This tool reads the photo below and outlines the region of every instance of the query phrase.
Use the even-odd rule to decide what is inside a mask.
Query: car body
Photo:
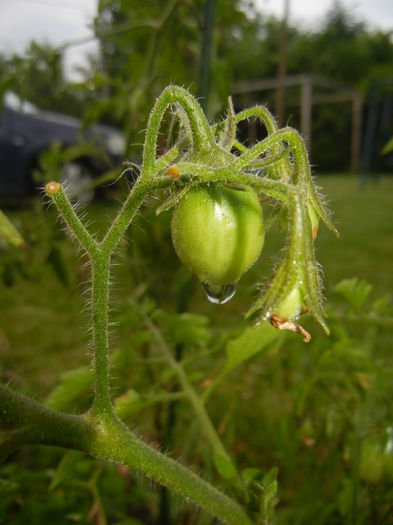
[[[13,92],[5,92],[0,117],[0,195],[14,197],[27,195],[36,191],[38,184],[34,182],[32,174],[33,170],[38,167],[40,154],[47,150],[55,143],[59,143],[65,147],[76,145],[80,143],[81,138],[94,141],[98,147],[104,149],[107,163],[98,163],[97,159],[85,157],[72,162],[72,166],[68,166],[68,171],[73,173],[75,179],[81,176],[77,174],[77,166],[83,166],[84,176],[88,173],[90,177],[97,176],[120,162],[125,152],[125,138],[119,130],[105,125],[93,125],[84,132],[81,120],[65,115],[40,110],[30,103],[19,99]]]

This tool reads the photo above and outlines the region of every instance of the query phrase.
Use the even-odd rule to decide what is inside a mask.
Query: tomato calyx
[[[295,322],[301,314],[308,312],[308,307],[304,306],[303,299],[303,294],[299,286],[295,286],[285,297],[275,311],[269,318],[269,320],[273,327],[280,330],[286,330],[298,333],[303,337],[303,341],[307,343],[311,340],[311,335],[299,324]]]

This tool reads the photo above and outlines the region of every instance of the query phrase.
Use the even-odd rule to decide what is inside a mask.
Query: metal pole
[[[310,154],[311,142],[311,128],[312,106],[312,80],[310,76],[305,76],[302,82],[301,93],[301,124],[300,124],[302,136]]]
[[[379,96],[380,84],[376,81],[372,84],[369,101],[369,107],[367,117],[367,121],[364,138],[361,161],[360,180],[360,185],[363,186],[371,175],[372,165],[372,160],[374,149],[375,138],[377,129]]]
[[[280,35],[279,58],[278,70],[277,77],[278,85],[276,93],[276,109],[277,119],[280,127],[284,126],[285,112],[285,79],[287,67],[287,32],[290,4],[290,0],[284,0],[284,12],[281,24]]]
[[[356,173],[359,171],[360,152],[361,140],[361,131],[362,109],[362,100],[360,95],[356,93],[353,95],[352,114],[352,123],[351,146],[351,165],[350,163],[351,172]]]
[[[203,32],[201,50],[198,87],[197,94],[198,98],[200,98],[200,103],[205,112],[206,111],[209,86],[212,43],[212,39],[213,33],[216,8],[216,0],[205,0],[204,8],[203,27]]]

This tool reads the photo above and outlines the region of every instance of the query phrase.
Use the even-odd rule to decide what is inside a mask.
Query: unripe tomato
[[[253,190],[243,191],[215,184],[191,188],[176,207],[173,214],[171,226],[172,240],[177,254],[185,266],[198,277],[200,281],[213,290],[218,290],[234,283],[256,262],[263,246],[265,233],[262,210],[257,194]]]

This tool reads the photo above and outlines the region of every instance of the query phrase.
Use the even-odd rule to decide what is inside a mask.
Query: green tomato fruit
[[[222,303],[233,296],[234,290],[233,284],[257,261],[263,246],[265,233],[262,210],[257,194],[253,190],[243,191],[213,184],[191,188],[176,207],[173,214],[171,226],[172,238],[176,253],[185,266],[206,286],[212,297],[216,296],[217,300],[212,302]]]

